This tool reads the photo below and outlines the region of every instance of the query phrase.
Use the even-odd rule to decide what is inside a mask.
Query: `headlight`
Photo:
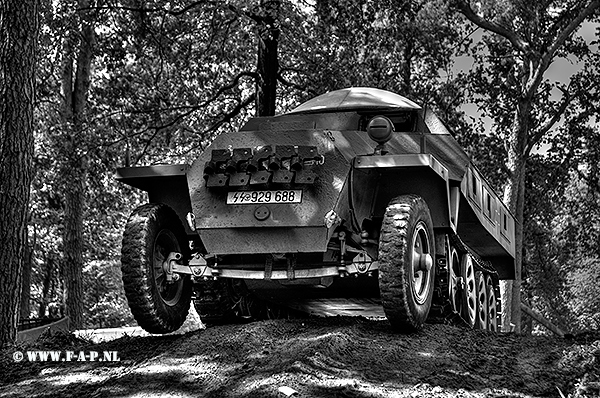
[[[390,140],[394,131],[394,126],[391,120],[384,116],[374,116],[369,122],[366,129],[368,134],[370,138],[379,144],[384,144]]]

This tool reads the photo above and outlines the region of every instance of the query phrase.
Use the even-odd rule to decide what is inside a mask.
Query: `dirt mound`
[[[67,348],[51,343],[42,346],[47,350],[117,351],[120,362],[13,362],[14,351],[41,348],[18,347],[3,351],[1,361],[0,397],[96,396],[127,397],[284,397],[288,394],[299,397],[555,397],[570,395],[574,397],[597,397],[600,365],[600,336],[592,334],[569,340],[547,337],[522,337],[441,325],[427,325],[420,334],[400,335],[393,332],[387,322],[354,317],[325,318],[270,321],[214,327],[180,336],[127,337],[96,345],[70,340]]]

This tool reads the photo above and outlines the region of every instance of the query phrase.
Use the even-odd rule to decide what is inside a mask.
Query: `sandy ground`
[[[167,336],[127,336],[97,344],[62,333],[49,336],[30,345],[10,347],[0,352],[0,397],[6,397],[327,397],[497,397],[600,397],[600,333],[581,335],[569,340],[552,337],[523,337],[510,334],[498,334],[445,325],[427,325],[422,332],[411,335],[394,334],[385,320],[338,316],[334,317],[266,321],[201,329],[188,326],[187,333]],[[59,350],[63,356],[70,350],[76,355],[107,351],[118,353],[119,361],[29,361],[26,353],[34,350]],[[19,362],[14,361],[15,351],[24,352],[25,358]]]

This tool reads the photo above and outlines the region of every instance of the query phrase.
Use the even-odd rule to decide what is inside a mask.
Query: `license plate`
[[[231,205],[244,204],[267,204],[290,203],[302,203],[302,190],[270,190],[268,191],[244,191],[228,192],[227,199],[227,204]]]

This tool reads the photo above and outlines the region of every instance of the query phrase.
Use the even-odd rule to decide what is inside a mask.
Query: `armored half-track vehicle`
[[[497,330],[499,313],[499,280],[514,278],[514,218],[436,115],[430,110],[394,93],[372,88],[349,88],[321,95],[282,115],[250,119],[240,131],[219,135],[191,165],[182,164],[118,169],[117,180],[148,192],[149,202],[134,210],[124,230],[122,256],[124,288],[135,320],[150,333],[167,333],[180,328],[192,302],[205,323],[267,318],[276,315],[276,307],[285,297],[367,297],[379,301],[392,327],[402,332],[418,331],[428,319],[460,319],[475,328]]]

